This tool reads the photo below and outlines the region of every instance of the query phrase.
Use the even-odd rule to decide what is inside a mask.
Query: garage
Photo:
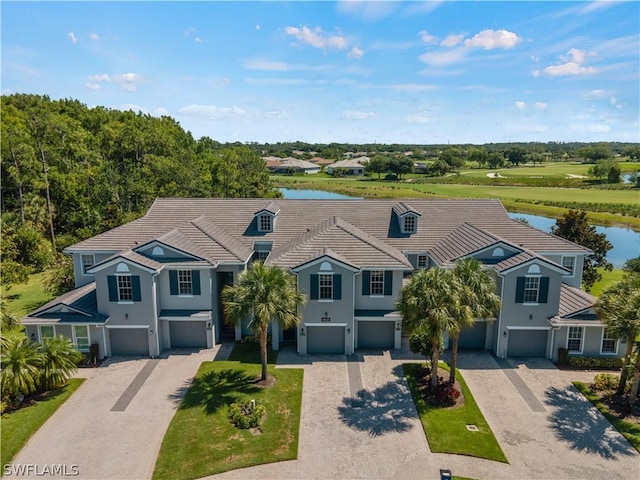
[[[358,340],[357,344],[358,348],[383,349],[393,349],[395,341],[395,321],[358,321]]]
[[[507,356],[512,357],[546,357],[547,330],[509,330],[508,339]]]
[[[206,326],[206,322],[202,321],[170,321],[169,323],[171,348],[192,348],[196,347],[205,348],[207,347]]]
[[[307,326],[307,353],[312,354],[344,354],[345,350],[345,326]]]
[[[148,329],[134,328],[119,328],[117,329],[109,329],[112,356],[149,356],[149,343],[148,338],[149,336]]]
[[[467,327],[461,330],[459,337],[458,349],[485,349],[487,322],[477,322],[471,327]]]

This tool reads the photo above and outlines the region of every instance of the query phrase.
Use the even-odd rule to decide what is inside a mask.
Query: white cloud
[[[288,114],[286,111],[282,110],[273,110],[271,111],[264,112],[266,117],[278,119],[288,118]]]
[[[220,107],[213,105],[206,105],[192,104],[178,109],[178,113],[182,115],[202,120],[216,120],[241,117],[246,116],[246,111],[236,106],[226,107]]]
[[[99,38],[98,34],[94,33],[90,33],[90,35],[89,35],[91,40],[95,41],[99,40]]]
[[[438,87],[433,85],[425,84],[420,84],[411,83],[407,84],[398,84],[384,85],[380,87],[398,91],[412,92],[427,91],[437,89]]]
[[[259,59],[250,59],[243,62],[243,67],[250,70],[271,71],[285,71],[289,70],[288,64],[284,62],[267,61]]]
[[[86,88],[90,90],[99,90],[102,88],[100,84],[88,82],[86,82],[85,85]]]
[[[304,43],[319,49],[335,49],[342,50],[347,47],[347,43],[344,37],[339,35],[333,36],[325,36],[320,27],[317,27],[312,30],[305,26],[299,28],[290,26],[285,28],[286,33],[292,36],[302,43]]]
[[[532,75],[534,78],[538,78],[541,74],[540,70],[537,69],[532,71]]]
[[[465,35],[463,34],[458,34],[454,35],[449,35],[439,44],[442,46],[449,47],[453,47],[459,45],[463,42]]]
[[[73,31],[72,31],[67,34],[68,38],[72,41],[73,44],[76,44],[77,42],[77,38],[74,33]]]
[[[108,74],[99,74],[95,75],[91,75],[87,77],[90,82],[109,82],[110,78]]]
[[[255,30],[261,30],[261,27],[258,23],[255,27]]]
[[[608,133],[610,130],[610,126],[605,124],[600,124],[593,123],[589,124],[570,124],[569,128],[572,132],[583,133]]]
[[[526,103],[522,101],[517,101],[513,103],[516,108],[521,110],[526,109]]]
[[[138,105],[134,104],[124,104],[120,106],[120,110],[126,111],[130,110],[136,112],[148,113],[148,111],[144,108]]]
[[[364,51],[358,47],[354,45],[348,54],[348,57],[351,58],[360,59],[364,55]]]
[[[548,106],[547,103],[543,102],[535,102],[534,105],[535,108],[541,110],[545,110],[547,107]]]
[[[413,114],[407,116],[407,122],[411,124],[423,124],[427,123],[431,120],[430,115],[428,111],[423,111]]]
[[[441,66],[455,63],[465,58],[468,50],[463,47],[454,49],[443,51],[425,53],[419,56],[419,60],[431,66]]]
[[[583,65],[589,57],[595,54],[574,48],[571,48],[566,55],[560,57],[565,63],[549,66],[544,69],[544,73],[550,76],[585,75],[597,73],[599,71],[593,67]]]
[[[433,35],[428,33],[427,31],[423,30],[418,33],[419,36],[422,42],[426,44],[433,44],[437,42],[437,37]]]
[[[612,96],[610,98],[610,105],[619,109],[623,108],[623,104],[620,103],[616,97]]]
[[[547,126],[542,124],[510,124],[506,126],[507,130],[515,132],[526,133],[542,133],[548,130]]]
[[[142,82],[142,78],[140,75],[133,73],[125,73],[125,74],[113,76],[112,81],[120,86],[124,90],[130,92],[134,92],[137,88],[138,84]]]
[[[342,118],[348,120],[363,120],[373,118],[376,114],[372,112],[356,111],[344,111],[342,114]]]
[[[158,116],[169,116],[169,113],[167,109],[161,107],[154,109],[154,114]]]
[[[606,90],[602,89],[595,89],[586,93],[583,97],[587,99],[590,99],[603,98],[609,95],[609,94]]]
[[[515,47],[521,40],[516,33],[505,30],[492,30],[491,29],[482,31],[475,35],[470,39],[465,40],[465,45],[471,47],[483,48],[485,50],[491,50],[497,48],[509,49]]]
[[[194,36],[194,42],[197,43],[202,43],[203,41],[200,37],[196,36],[195,38]]]
[[[386,17],[394,11],[397,7],[397,3],[386,1],[360,1],[345,0],[338,2],[337,7],[339,12],[353,15],[361,18],[366,21],[374,22]]]

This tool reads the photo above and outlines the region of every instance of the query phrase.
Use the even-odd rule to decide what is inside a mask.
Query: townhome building
[[[567,348],[571,355],[600,356],[623,356],[624,345],[610,334],[593,309],[595,298],[580,289],[583,263],[590,250],[512,219],[498,200],[309,200],[261,199],[157,199],[144,217],[73,245],[64,251],[73,256],[76,288],[30,313],[23,321],[28,335],[37,342],[58,334],[70,338],[81,352],[96,344],[101,358],[119,355],[156,356],[170,348],[208,348],[224,340],[239,340],[250,333],[245,325],[229,326],[225,321],[220,292],[228,285],[233,285],[254,260],[281,267],[296,276],[298,289],[307,296],[300,326],[286,330],[275,324],[271,328],[272,346],[277,350],[284,341],[295,345],[300,354],[330,353],[347,355],[358,349],[399,349],[402,343],[402,319],[395,306],[404,282],[416,270],[431,268],[452,268],[458,259],[476,257],[495,280],[502,307],[495,318],[480,319],[460,334],[460,348],[486,349],[500,357],[513,356],[547,357],[556,361],[559,348]]]

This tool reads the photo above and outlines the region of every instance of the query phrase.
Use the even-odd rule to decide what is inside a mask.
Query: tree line
[[[51,100],[48,96],[15,94],[2,97],[1,191],[3,284],[24,280],[29,272],[40,270],[64,247],[122,224],[143,215],[156,197],[266,197],[279,195],[272,188],[264,162],[252,149],[241,145],[223,145],[206,136],[196,140],[172,118],[96,107],[90,108],[74,99]]]

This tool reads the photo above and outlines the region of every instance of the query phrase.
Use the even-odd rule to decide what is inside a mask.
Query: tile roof
[[[428,251],[431,256],[439,265],[447,263],[451,263],[460,258],[478,251],[500,242],[507,243],[495,236],[469,223],[465,222],[446,237],[441,240],[436,246]],[[517,246],[516,249],[521,250]]]
[[[514,267],[522,264],[536,258],[540,258],[532,252],[528,251],[523,251],[496,264],[495,268],[496,272],[500,273],[504,271]]]
[[[587,252],[585,248],[510,219],[500,201],[487,199],[410,199],[411,208],[421,215],[416,232],[410,235],[402,234],[393,208],[403,202],[396,199],[340,200],[299,200],[277,199],[277,206],[280,210],[272,232],[258,232],[254,218],[255,212],[265,209],[268,199],[160,198],[155,201],[144,217],[69,247],[66,251],[105,251],[116,252],[130,249],[177,229],[188,238],[190,247],[212,261],[240,261],[247,258],[256,241],[271,241],[274,251],[302,235],[336,216],[375,240],[381,249],[391,248],[400,251],[427,251],[434,248],[466,222],[485,233],[485,238],[498,237],[523,249],[538,251]],[[205,234],[219,243],[207,251]],[[334,243],[325,243],[339,254],[343,255]],[[333,241],[326,233],[328,242]]]
[[[403,201],[401,201],[393,206],[392,209],[396,214],[400,216],[409,212],[414,213],[420,217],[420,213],[415,209]]]
[[[558,315],[560,317],[566,318],[592,308],[598,299],[586,292],[563,283],[561,286],[560,295],[560,301]]]
[[[77,288],[58,297],[35,310],[21,320],[21,324],[64,323],[104,323],[108,317],[102,314],[97,311],[96,289],[95,282],[90,283]],[[67,312],[60,311],[60,309],[55,307],[69,307]]]

